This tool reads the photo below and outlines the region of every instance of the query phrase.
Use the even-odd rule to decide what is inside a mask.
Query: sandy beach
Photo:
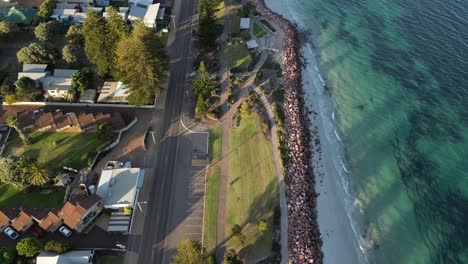
[[[353,205],[345,203],[345,197],[349,197],[342,186],[343,181],[338,172],[346,173],[341,165],[339,144],[339,135],[335,132],[332,124],[333,114],[329,96],[323,92],[323,79],[319,74],[314,52],[307,44],[301,48],[302,55],[307,59],[307,64],[303,72],[303,88],[305,95],[305,103],[311,113],[311,123],[309,128],[312,136],[312,163],[316,180],[315,188],[319,195],[317,199],[318,222],[323,242],[322,249],[324,256],[323,263],[350,263],[367,263],[366,257],[359,248],[358,239],[359,235],[357,229],[352,226],[346,208]],[[297,23],[289,10],[287,2],[276,0],[265,0],[267,6],[273,11],[282,15],[293,23]]]

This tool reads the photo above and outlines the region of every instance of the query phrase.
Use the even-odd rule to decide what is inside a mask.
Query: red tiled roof
[[[23,211],[21,211],[18,217],[12,222],[11,226],[18,231],[20,231],[29,220],[30,220],[31,216],[27,214]]]
[[[50,227],[52,225],[61,219],[59,217],[57,214],[58,213],[57,210],[53,210],[48,213],[46,218],[43,219],[39,224],[39,226],[45,230],[48,230]]]

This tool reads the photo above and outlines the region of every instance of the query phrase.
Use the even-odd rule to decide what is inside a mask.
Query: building
[[[148,6],[152,4],[153,4],[153,0],[129,0],[128,3],[129,1],[129,5],[132,9],[135,6],[149,7]]]
[[[79,197],[66,202],[57,214],[62,219],[65,224],[76,231],[81,232],[94,220],[103,209],[102,200],[100,196],[94,194],[90,196],[83,199],[83,197]]]
[[[105,82],[101,88],[100,89],[100,93],[97,102],[100,103],[121,103],[128,104],[127,97],[129,93],[128,89],[123,83],[119,81],[120,82]]]
[[[28,230],[34,223],[32,216],[25,212],[26,211],[21,211],[16,218],[11,221],[11,226],[16,230],[19,232],[24,232]]]
[[[137,168],[119,168],[103,169],[101,175],[97,188],[96,194],[103,197],[104,208],[117,209],[126,207],[130,207],[134,208],[139,189],[140,189],[143,182],[144,174],[144,170]]]
[[[127,15],[128,7],[127,10],[123,11],[119,11],[118,13],[121,17],[124,22],[128,21],[127,20]],[[103,12],[103,17],[107,20],[109,16],[109,12]]]
[[[0,213],[0,232],[4,232],[2,231],[11,224],[12,220],[14,220],[18,215],[20,211],[19,207],[12,207],[8,206],[10,207],[5,207],[1,208]]]
[[[246,30],[250,29],[250,18],[241,18],[240,21],[240,30]]]
[[[143,7],[138,5],[135,5],[131,7],[129,12],[128,19],[129,20],[133,23],[141,19],[142,20],[144,19],[147,9],[147,7]]]
[[[159,11],[160,5],[158,2],[157,4],[153,4],[148,6],[147,10],[144,16],[144,22],[146,26],[152,28],[156,28],[157,24],[158,15]]]
[[[39,81],[42,83],[42,86],[46,93],[44,97],[48,98],[65,99],[68,91],[74,89],[72,85],[72,75],[79,70],[59,69],[55,69],[53,75],[50,75],[43,78]]]
[[[78,250],[76,251],[71,251],[64,253],[60,254],[48,252],[41,252],[36,258],[36,264],[84,264],[93,263],[94,250]]]
[[[93,89],[90,89],[86,90],[81,93],[78,101],[81,103],[88,103],[90,104],[95,103],[96,98],[97,94],[97,91]]]
[[[38,11],[37,9],[32,9],[23,7],[19,5],[13,5],[15,6],[5,7],[1,7],[0,10],[0,21],[6,21],[14,24],[27,25],[31,25],[33,22],[34,17]]]
[[[43,78],[50,75],[50,72],[46,70],[47,66],[47,64],[23,64],[23,67],[22,72],[18,72],[18,79],[25,77],[29,78],[36,81],[36,85],[38,88]]]
[[[258,47],[258,42],[257,44],[256,40],[248,40],[250,41],[246,41],[246,44],[249,51],[250,52],[256,51]]]
[[[46,216],[39,220],[35,220],[38,221],[40,227],[46,231],[49,232],[54,232],[63,224],[63,220],[58,216],[58,214],[60,210],[56,208],[48,212]]]

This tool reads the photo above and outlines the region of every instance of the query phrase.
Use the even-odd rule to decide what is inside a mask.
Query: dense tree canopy
[[[16,255],[16,252],[14,248],[10,248],[2,247],[0,249],[0,263],[7,264],[12,264]]]
[[[193,87],[193,91],[196,96],[201,95],[205,98],[208,95],[212,93],[210,92],[216,89],[216,85],[214,81],[210,77],[209,73],[208,73],[204,62],[202,61],[200,64],[198,71],[198,75],[194,81]]]
[[[53,10],[55,9],[57,1],[55,0],[45,0],[40,6],[37,15],[41,20],[45,21],[49,20],[51,15],[53,14]]]
[[[18,27],[14,24],[7,21],[1,21],[0,24],[0,36],[12,33],[18,31]]]
[[[50,21],[46,22],[42,22],[34,29],[34,33],[37,39],[43,42],[51,42],[57,34],[59,34],[62,29],[62,26],[59,22],[55,21]]]
[[[72,86],[80,93],[88,89],[90,86],[92,75],[92,71],[88,68],[82,68],[81,70],[72,75]]]
[[[199,30],[198,37],[200,44],[202,48],[212,48],[216,47],[216,40],[220,33],[219,27],[216,23],[215,9],[216,5],[216,0],[200,0],[197,6],[200,15],[199,20]]]
[[[231,249],[229,250],[227,250],[224,256],[224,263],[229,264],[243,264],[244,262],[240,256],[234,251],[236,250]]]
[[[164,45],[160,37],[155,34],[154,30],[147,27],[142,23],[137,23],[131,35],[122,39],[117,46],[117,68],[119,72],[118,76],[121,81],[126,84],[130,91],[128,99],[131,104],[139,105],[150,104],[153,98],[160,93],[161,87],[166,77],[167,63],[167,58],[164,52]]]
[[[0,157],[0,181],[4,183],[15,185],[19,187],[23,187],[23,175],[16,165],[16,161],[9,157]]]
[[[87,14],[87,18],[83,25],[84,45],[84,49],[87,57],[90,62],[96,65],[98,75],[103,76],[109,74],[111,69],[115,54],[114,53],[113,45],[116,43],[111,43],[108,38],[108,32],[107,23],[105,19],[94,12],[90,10]]]
[[[23,100],[30,100],[33,96],[33,94],[36,89],[36,81],[35,81],[28,77],[22,77],[17,80],[16,87],[16,95],[18,99]]]
[[[82,45],[84,40],[83,32],[83,28],[82,25],[78,24],[70,26],[65,36],[69,43],[78,45]]]
[[[206,250],[199,241],[190,240],[189,238],[185,237],[179,243],[177,247],[177,253],[173,257],[172,264],[207,264],[209,261],[209,257],[206,252]]]
[[[17,243],[16,248],[17,251],[19,255],[27,257],[33,257],[40,253],[41,249],[42,250],[43,246],[42,242],[35,238],[28,237],[23,239]]]
[[[70,64],[78,66],[81,65],[85,64],[86,60],[86,56],[83,47],[80,45],[72,44],[68,44],[63,47],[62,52],[62,56],[65,61]]]
[[[18,61],[23,64],[32,64],[36,63],[43,64],[55,64],[56,60],[60,57],[60,55],[56,48],[49,44],[41,43],[34,42],[18,51],[17,56]]]

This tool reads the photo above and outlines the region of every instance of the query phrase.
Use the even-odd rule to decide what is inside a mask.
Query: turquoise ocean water
[[[468,263],[468,0],[287,0],[289,8],[305,32],[309,43],[314,43],[321,73],[326,81],[335,113],[335,123],[344,147],[343,159],[348,172],[347,178],[351,192],[361,206],[364,224],[360,231],[371,246],[376,263]]]

